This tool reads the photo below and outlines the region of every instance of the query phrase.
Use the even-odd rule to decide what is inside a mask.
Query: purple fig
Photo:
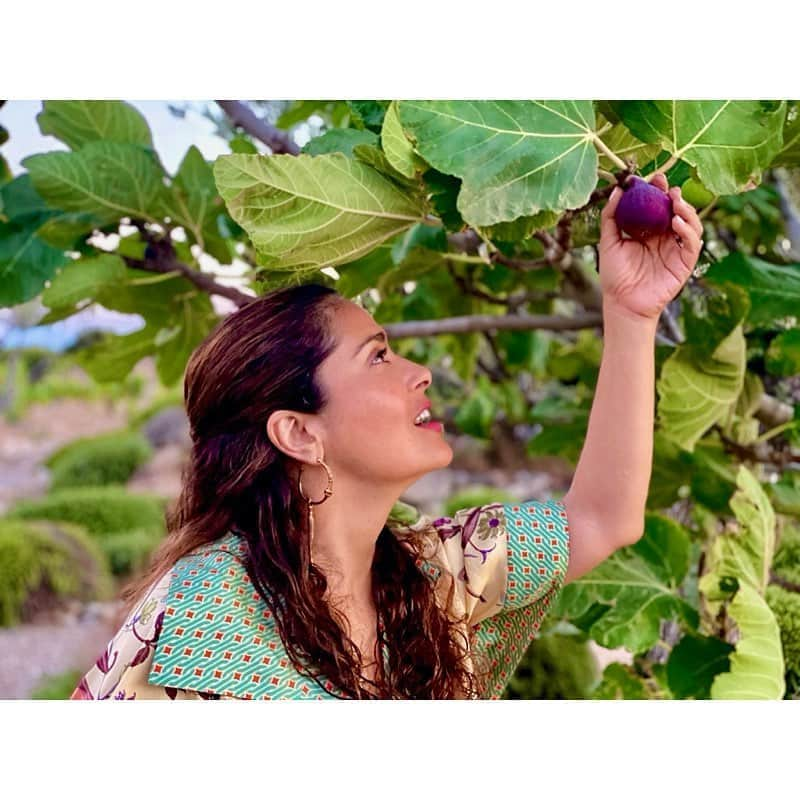
[[[673,214],[671,197],[659,188],[636,176],[632,176],[623,187],[624,192],[616,208],[615,219],[620,229],[636,240],[642,241],[652,236],[657,236],[664,233],[670,229]]]

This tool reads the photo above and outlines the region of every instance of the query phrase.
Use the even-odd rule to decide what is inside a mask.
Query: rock
[[[184,409],[180,406],[173,406],[164,409],[153,416],[143,425],[142,432],[154,448],[160,448],[170,444],[176,444],[188,448],[191,444],[188,419]]]

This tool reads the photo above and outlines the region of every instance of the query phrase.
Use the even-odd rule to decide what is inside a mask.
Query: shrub
[[[32,692],[30,698],[34,700],[64,700],[69,699],[72,693],[82,677],[82,672],[77,670],[72,670],[55,675],[46,675]]]
[[[61,520],[81,524],[96,541],[106,556],[114,574],[124,574],[142,564],[146,556],[165,533],[164,513],[165,499],[155,496],[129,493],[117,486],[60,489],[40,499],[21,501],[8,512],[9,518],[26,519]]]
[[[66,599],[93,600],[104,599],[110,596],[112,588],[105,557],[98,546],[81,527],[67,523],[35,522],[0,518],[0,626],[10,626],[26,620],[42,608],[59,607]]]
[[[502,699],[585,699],[589,698],[598,679],[598,667],[585,635],[549,632],[540,635],[531,643],[502,695]]]
[[[800,584],[800,527],[786,525],[782,533],[780,543],[772,562],[772,568],[779,576],[794,583]]]
[[[69,443],[51,455],[46,462],[52,473],[51,490],[70,487],[89,486],[102,486],[112,484],[124,484],[138,467],[147,462],[153,456],[153,451],[145,437],[135,432],[117,431],[112,433],[90,438],[81,438]]]
[[[136,529],[127,531],[114,532],[103,537],[99,543],[107,559],[113,574],[119,575],[131,574],[146,565],[150,555],[163,537],[163,531],[148,529]]]
[[[128,493],[123,487],[109,486],[105,487],[81,487],[58,490],[38,499],[20,501],[7,514],[15,518],[61,520],[73,522],[84,526],[91,535],[101,537],[110,533],[141,528],[163,530],[165,502],[162,498],[150,495]]]
[[[24,415],[30,405],[37,403],[45,404],[58,399],[69,397],[91,400],[118,400],[138,397],[143,392],[144,380],[140,375],[129,374],[124,380],[107,384],[98,384],[84,375],[76,375],[74,371],[74,359],[67,353],[55,354],[35,348],[4,352],[0,350],[0,386],[13,386],[13,401],[8,407],[0,409],[10,421],[17,421]]]
[[[520,502],[520,498],[500,488],[486,485],[474,485],[458,491],[450,496],[443,504],[443,515],[452,517],[459,509],[470,508],[497,502]]]

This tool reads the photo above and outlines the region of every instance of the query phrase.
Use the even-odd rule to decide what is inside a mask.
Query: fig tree
[[[616,209],[615,218],[619,228],[634,239],[641,241],[653,236],[661,235],[671,228],[672,202],[670,196],[657,187],[636,176],[631,176],[623,187],[624,192]]]

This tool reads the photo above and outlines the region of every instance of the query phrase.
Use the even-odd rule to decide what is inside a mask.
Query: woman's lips
[[[427,423],[414,426],[420,428],[424,428],[432,430],[435,430],[439,432],[443,432],[443,424],[438,421],[432,421]]]

